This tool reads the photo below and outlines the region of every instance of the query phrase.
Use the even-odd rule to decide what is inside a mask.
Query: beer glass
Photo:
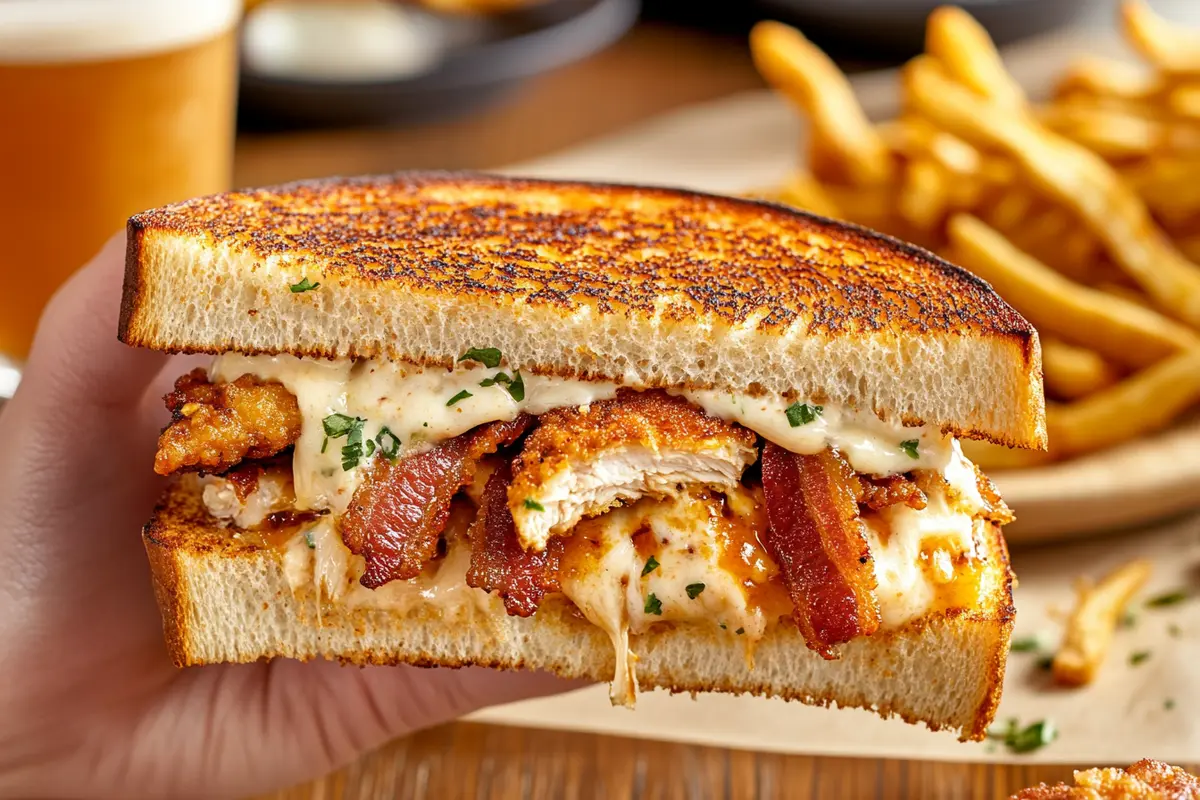
[[[129,215],[154,206],[228,188],[231,172],[236,76],[236,29],[241,0],[0,0],[0,355],[6,359],[0,379],[0,395],[11,394],[43,307],[57,288],[124,224]]]

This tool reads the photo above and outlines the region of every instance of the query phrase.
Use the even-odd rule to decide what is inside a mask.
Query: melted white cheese
[[[396,436],[405,452],[466,432],[485,422],[514,419],[521,411],[536,415],[558,407],[581,406],[615,396],[618,384],[524,374],[524,400],[516,402],[504,384],[479,385],[501,372],[515,376],[513,368],[485,369],[476,364],[459,364],[452,370],[381,361],[322,360],[287,356],[248,356],[232,353],[217,357],[210,374],[213,381],[231,381],[245,374],[280,382],[297,397],[304,423],[295,451],[295,488],[298,508],[344,511],[360,479],[361,467],[342,470],[341,449],[346,439],[326,439],[321,422],[332,413],[364,418],[364,442],[385,427]],[[857,472],[887,476],[921,468],[940,471],[969,504],[979,500],[974,472],[953,439],[931,426],[910,427],[884,422],[874,415],[826,405],[812,422],[792,427],[785,412],[791,402],[779,397],[756,397],[708,391],[688,391],[680,393],[712,416],[732,420],[792,452],[812,454],[831,446],[838,448]],[[914,441],[917,458],[913,458],[901,444]],[[471,395],[448,405],[453,398],[465,392]]]
[[[588,522],[587,534],[599,540],[599,557],[586,569],[564,569],[560,575],[561,590],[591,622],[606,632],[613,642],[617,666],[609,694],[613,704],[633,706],[636,695],[635,655],[630,650],[628,635],[645,633],[655,623],[673,621],[721,624],[733,635],[744,635],[748,647],[763,636],[769,622],[761,609],[751,604],[739,579],[721,566],[717,527],[720,523],[720,499],[685,493],[671,501],[644,500],[632,506],[618,509]],[[653,554],[659,565],[646,574],[647,559],[638,552],[631,537],[647,527],[654,539]],[[730,502],[730,510],[752,509],[753,499],[749,491],[738,486],[730,495],[745,495],[751,502]],[[687,588],[703,585],[702,590],[690,597]]]

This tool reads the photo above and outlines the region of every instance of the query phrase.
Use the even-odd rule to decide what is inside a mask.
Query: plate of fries
[[[902,67],[896,77],[900,111],[882,122],[870,119],[845,74],[798,31],[780,23],[762,22],[751,33],[751,51],[762,76],[799,111],[809,128],[803,166],[775,188],[754,194],[831,217],[849,220],[924,246],[984,278],[1041,332],[1048,405],[1049,453],[1017,451],[977,442],[963,443],[970,456],[993,476],[1018,516],[1009,541],[1049,541],[1142,523],[1200,506],[1200,354],[1200,30],[1182,29],[1157,16],[1140,0],[1124,0],[1119,9],[1120,29],[1137,62],[1087,55],[1066,64],[1040,100],[1010,73],[984,29],[960,8],[942,7],[928,17],[925,52]]]

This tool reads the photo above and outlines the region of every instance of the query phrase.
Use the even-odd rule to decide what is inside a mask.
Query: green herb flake
[[[295,284],[289,286],[291,293],[301,293],[316,289],[321,285],[319,282],[315,283],[311,282],[307,277],[303,277],[301,281]]]
[[[744,627],[739,627],[735,632],[736,635],[742,635],[746,632],[745,631]]]
[[[446,406],[450,407],[461,401],[473,396],[468,390],[462,390],[447,401]]]
[[[1129,664],[1132,666],[1137,666],[1148,660],[1151,656],[1151,651],[1137,651],[1130,654],[1129,659]]]
[[[329,440],[329,436],[325,436],[319,453],[323,454],[326,452]]]
[[[1054,658],[1052,654],[1047,654],[1038,659],[1036,663],[1037,668],[1043,671],[1050,671],[1053,666],[1053,662]]]
[[[389,460],[394,460],[398,457],[399,449],[401,444],[399,438],[385,426],[382,426],[377,434],[375,440],[379,447],[381,454]]]
[[[658,568],[660,564],[652,554],[645,564],[641,574],[644,577]]]
[[[518,370],[506,388],[509,393],[516,402],[522,402],[525,397],[525,388],[522,376]]]
[[[345,435],[355,426],[357,419],[340,413],[335,413],[324,418],[322,422],[324,431],[327,436],[333,438],[338,438]]]
[[[823,413],[823,406],[796,402],[787,407],[785,414],[791,427],[799,427],[813,422],[817,417]]]
[[[918,449],[919,443],[918,439],[902,441],[898,447],[911,458],[915,460],[920,458]]]
[[[474,361],[479,362],[490,368],[494,368],[498,367],[502,358],[502,352],[495,348],[470,348],[463,355],[459,357],[458,362],[467,361]]]
[[[312,528],[304,532],[304,538],[305,542],[309,549],[315,549],[316,545],[313,535]]]
[[[498,384],[511,384],[512,378],[502,371],[495,374],[495,375],[480,382],[479,386],[486,388]]]
[[[724,630],[728,629],[726,623],[722,622],[719,625],[720,629]]]
[[[526,498],[524,501],[524,507],[527,509],[540,512],[545,511],[545,507],[539,502],[531,498]]]
[[[1011,641],[1010,651],[1020,653],[1037,652],[1042,649],[1042,642],[1040,638],[1036,636],[1029,636]]]
[[[1119,626],[1126,629],[1132,628],[1136,626],[1138,619],[1136,612],[1127,608],[1122,615],[1119,621]]]
[[[662,604],[661,602],[654,593],[650,593],[646,600],[644,608],[644,613],[657,615],[661,616],[662,612]]]
[[[1182,630],[1178,624],[1172,623],[1168,625],[1167,630],[1167,634],[1173,638],[1180,638],[1182,634]]]
[[[374,440],[368,440],[366,443],[366,447],[365,456],[370,457],[374,453],[376,448],[376,444]]]
[[[689,598],[693,600],[697,598],[705,589],[706,587],[704,583],[693,583],[695,584],[690,584],[685,587],[686,592]]]
[[[1171,606],[1179,604],[1189,599],[1190,595],[1186,589],[1178,589],[1155,596],[1147,600],[1145,604],[1147,607],[1156,608]]]
[[[1163,704],[1164,710],[1168,711],[1173,710],[1176,706],[1176,701],[1172,698],[1165,699]]]
[[[1051,720],[1040,720],[1022,729],[1016,719],[1010,719],[1005,726],[989,728],[987,734],[989,739],[1002,741],[1009,751],[1018,754],[1030,753],[1054,741],[1058,736],[1057,728]]]

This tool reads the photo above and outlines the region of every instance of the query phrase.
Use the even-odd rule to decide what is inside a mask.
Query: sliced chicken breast
[[[732,490],[737,485],[744,470],[757,459],[756,434],[739,426],[710,416],[685,400],[659,391],[637,392],[625,390],[615,398],[583,406],[557,409],[541,416],[516,463],[508,500],[522,547],[541,551],[552,536],[567,533],[581,520],[644,497],[674,497],[693,485]]]

